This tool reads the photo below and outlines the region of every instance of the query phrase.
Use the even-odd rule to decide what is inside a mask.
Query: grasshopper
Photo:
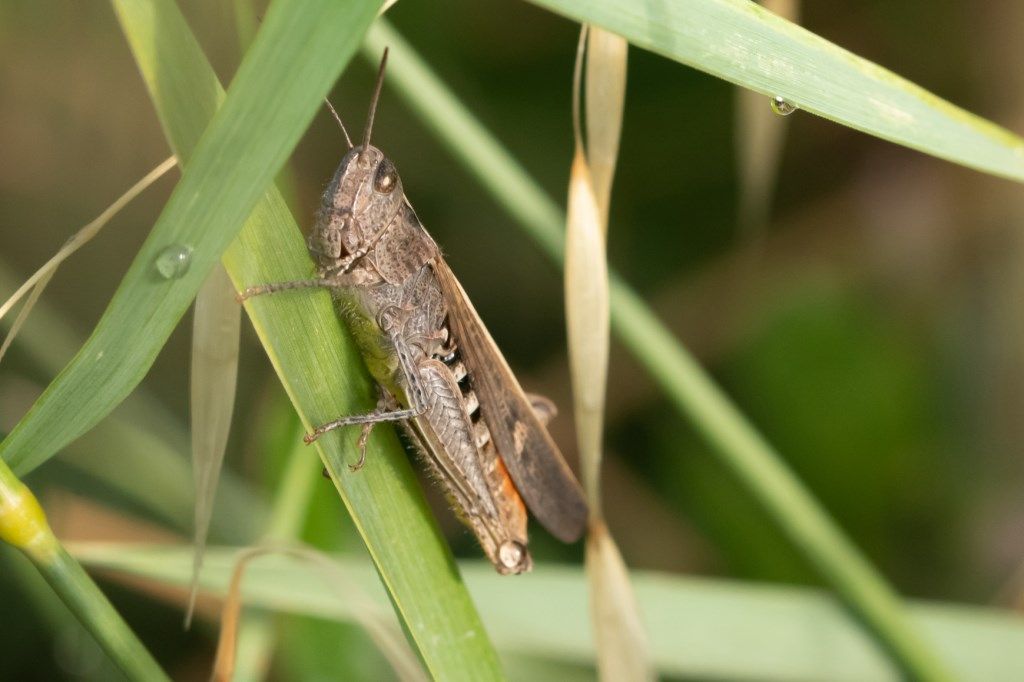
[[[304,438],[308,443],[342,426],[362,425],[356,470],[364,464],[366,442],[373,424],[398,421],[441,485],[460,518],[472,529],[489,559],[501,575],[528,572],[533,565],[528,548],[526,506],[553,535],[568,543],[580,538],[589,513],[580,486],[544,426],[555,409],[547,399],[527,397],[436,245],[420,222],[406,196],[394,163],[369,141],[388,54],[384,51],[361,145],[354,146],[332,106],[328,104],[350,147],[326,189],[308,245],[317,267],[314,279],[260,285],[246,289],[240,298],[311,286],[330,289],[338,313],[345,319],[382,395],[374,412],[344,417],[320,426]]]

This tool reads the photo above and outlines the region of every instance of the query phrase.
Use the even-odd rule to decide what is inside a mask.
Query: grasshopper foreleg
[[[339,280],[332,278],[311,278],[313,279],[288,281],[252,286],[245,289],[236,295],[237,300],[241,303],[255,296],[275,293],[289,290],[311,288],[330,288],[339,286]]]

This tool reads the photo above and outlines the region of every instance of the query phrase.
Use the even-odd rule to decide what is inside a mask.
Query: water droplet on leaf
[[[788,116],[798,109],[798,107],[784,99],[782,96],[776,96],[771,99],[770,105],[773,112],[781,116]]]
[[[164,248],[157,256],[155,260],[155,267],[160,276],[166,279],[174,279],[182,277],[188,270],[191,262],[191,258],[192,248],[178,244],[174,244]]]

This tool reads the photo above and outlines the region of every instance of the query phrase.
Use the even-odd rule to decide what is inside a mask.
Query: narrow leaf
[[[887,140],[982,171],[1020,181],[1024,179],[1024,139],[943,100],[928,91],[769,12],[748,0],[676,0],[672,2],[631,2],[623,0],[531,0],[535,3],[579,22],[599,26],[625,37],[630,43],[762,94],[766,100],[780,95],[799,108]]]
[[[585,71],[586,155],[605,233],[608,226],[611,189],[617,163],[622,127],[625,99],[628,43],[620,36],[600,28],[590,27],[588,33]]]
[[[585,489],[593,513],[600,513],[599,474],[601,458],[604,400],[607,371],[609,322],[606,260],[600,214],[588,167],[581,151],[577,150],[574,156],[570,177],[566,240],[565,285],[567,327],[576,424]]]
[[[33,492],[15,476],[6,463],[0,460],[0,540],[14,546],[28,557],[56,594],[74,614],[116,665],[131,679],[160,681],[168,679],[148,651],[124,621],[77,561],[69,555],[53,533],[43,510]]]
[[[193,326],[190,409],[195,500],[194,515],[194,545],[193,586],[186,614],[186,625],[190,621],[195,603],[195,591],[210,523],[217,486],[229,435],[235,399],[240,337],[241,307],[237,301],[234,288],[223,266],[219,264],[213,268],[196,297]]]
[[[590,610],[594,627],[597,664],[601,679],[611,681],[634,681],[651,680],[655,677],[649,649],[648,639],[626,565],[616,545],[602,520],[593,523],[587,538],[585,563],[590,596]],[[682,647],[693,646],[690,642],[680,640],[678,645]]]
[[[675,678],[766,681],[825,680],[841,682],[894,682],[906,677],[883,655],[831,594],[814,589],[634,571],[632,577],[646,626],[651,633],[651,652],[659,674]],[[586,579],[579,567],[546,566],[544,571],[517,578],[526,588],[514,585],[481,562],[460,563],[460,568],[486,619],[488,629],[503,652],[593,664],[598,644],[588,635]],[[917,627],[948,657],[958,679],[983,682],[1024,678],[1024,616],[1010,611],[937,602],[911,601],[908,610]],[[353,605],[334,592],[321,590],[312,566],[284,557],[267,557],[249,569],[245,586],[247,604],[314,617],[354,622]],[[84,564],[172,585],[187,585],[190,569],[189,548],[88,543],[70,548]],[[237,550],[211,547],[203,577],[204,586],[215,594],[225,594]],[[335,558],[349,580],[359,584],[376,603],[384,605],[388,599],[371,572],[356,559]]]
[[[605,247],[611,186],[616,162],[624,103],[627,45],[622,39],[598,29],[582,27],[573,86],[575,149],[570,175],[566,239],[566,311],[568,326],[569,354],[580,455],[591,514],[587,538],[586,564],[591,600],[592,623],[598,646],[598,670],[602,680],[640,681],[653,678],[646,640],[626,567],[602,519],[600,491],[603,421],[609,349],[609,289]],[[580,113],[585,96],[587,144],[584,150]],[[587,90],[581,93],[581,71],[585,59]]]
[[[8,333],[0,346],[0,363],[3,358],[17,337],[21,329],[54,275],[53,270],[42,275],[31,289],[27,299],[10,326]]]

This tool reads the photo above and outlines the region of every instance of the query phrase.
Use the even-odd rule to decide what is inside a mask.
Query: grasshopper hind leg
[[[310,444],[325,434],[336,429],[352,425],[359,425],[374,424],[383,422],[402,421],[418,416],[421,412],[415,409],[402,409],[393,411],[374,411],[369,413],[344,417],[321,425],[315,428],[313,432],[306,434],[303,439],[306,444]]]
[[[359,423],[362,427],[357,446],[359,457],[356,463],[348,465],[350,471],[355,472],[361,469],[365,465],[368,440],[375,425],[384,421],[404,420],[408,417],[401,416],[409,410],[400,410],[396,399],[385,389],[378,384],[378,400],[375,410],[371,413],[338,419],[318,427],[312,432],[304,436],[304,442],[310,444],[325,433],[340,427]],[[324,474],[325,478],[330,478],[325,467]]]
[[[350,470],[354,472],[362,468],[365,463],[368,440],[374,426],[380,422],[404,421],[418,415],[419,411],[415,409],[401,409],[396,400],[386,389],[378,385],[379,398],[375,410],[369,413],[344,417],[321,425],[303,437],[304,443],[310,444],[326,433],[341,427],[360,424],[362,428],[357,444],[359,452],[359,457],[356,463],[348,465]]]

